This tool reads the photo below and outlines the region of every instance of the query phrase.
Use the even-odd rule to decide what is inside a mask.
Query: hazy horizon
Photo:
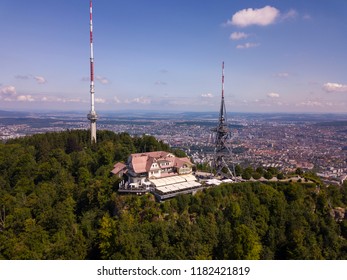
[[[194,115],[198,116],[206,114],[213,115],[217,118],[219,114],[219,110],[213,111],[180,111],[148,110],[140,110],[124,109],[122,110],[113,111],[109,110],[99,110],[98,113],[100,121],[104,117],[116,115],[134,114],[127,117],[131,118],[132,116],[136,117],[138,115],[146,115],[154,114],[155,116],[160,115]],[[75,114],[82,117],[86,117],[86,122],[90,123],[87,117],[87,111],[78,110],[38,109],[37,108],[32,110],[24,109],[0,109],[0,117],[7,114],[11,115],[20,114],[41,114],[45,115],[47,114],[68,115]],[[347,113],[343,112],[279,112],[254,112],[248,111],[233,112],[227,111],[228,118],[232,118],[234,114],[235,116],[246,115],[265,115],[284,116],[288,115],[297,116],[303,115],[301,116],[339,116],[343,117],[343,119],[347,118]]]

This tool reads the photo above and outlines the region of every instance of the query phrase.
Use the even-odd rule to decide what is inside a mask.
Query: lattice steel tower
[[[215,138],[215,152],[213,162],[213,166],[212,166],[215,170],[215,175],[220,175],[220,176],[229,178],[234,177],[234,167],[231,171],[226,161],[231,162],[232,158],[232,154],[229,145],[228,147],[228,142],[230,139],[230,130],[228,126],[226,108],[224,98],[224,61],[222,64],[222,92],[220,109],[219,116],[219,121],[217,127],[212,130],[216,133]]]

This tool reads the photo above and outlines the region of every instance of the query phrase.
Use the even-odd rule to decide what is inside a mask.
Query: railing
[[[138,183],[121,182],[119,185],[118,192],[131,193],[143,193],[150,192],[152,189],[152,187],[144,184],[140,185]]]

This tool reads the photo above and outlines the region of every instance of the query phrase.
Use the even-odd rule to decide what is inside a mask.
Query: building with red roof
[[[138,153],[130,155],[126,163],[116,163],[111,173],[121,177],[123,179],[119,186],[119,192],[139,193],[152,192],[162,199],[163,195],[174,194],[192,192],[191,190],[201,186],[201,184],[197,182],[195,176],[191,174],[193,165],[189,158],[185,157],[180,158],[171,153],[163,151],[155,151],[157,152]]]

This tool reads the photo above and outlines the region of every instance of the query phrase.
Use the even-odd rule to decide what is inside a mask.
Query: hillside
[[[120,195],[116,192],[119,180],[110,173],[114,162],[125,160],[130,153],[159,150],[169,150],[168,146],[150,136],[132,138],[126,133],[117,134],[107,131],[99,132],[97,145],[90,146],[88,131],[64,131],[66,132],[41,134],[13,140],[0,144],[0,259],[347,259],[347,220],[336,221],[331,214],[333,208],[340,207],[345,208],[347,204],[347,183],[341,189],[335,186],[324,187],[317,189],[314,185],[289,182],[285,183],[266,183],[250,182],[234,184],[226,184],[191,195],[181,196],[158,204],[151,195],[140,196]]]

